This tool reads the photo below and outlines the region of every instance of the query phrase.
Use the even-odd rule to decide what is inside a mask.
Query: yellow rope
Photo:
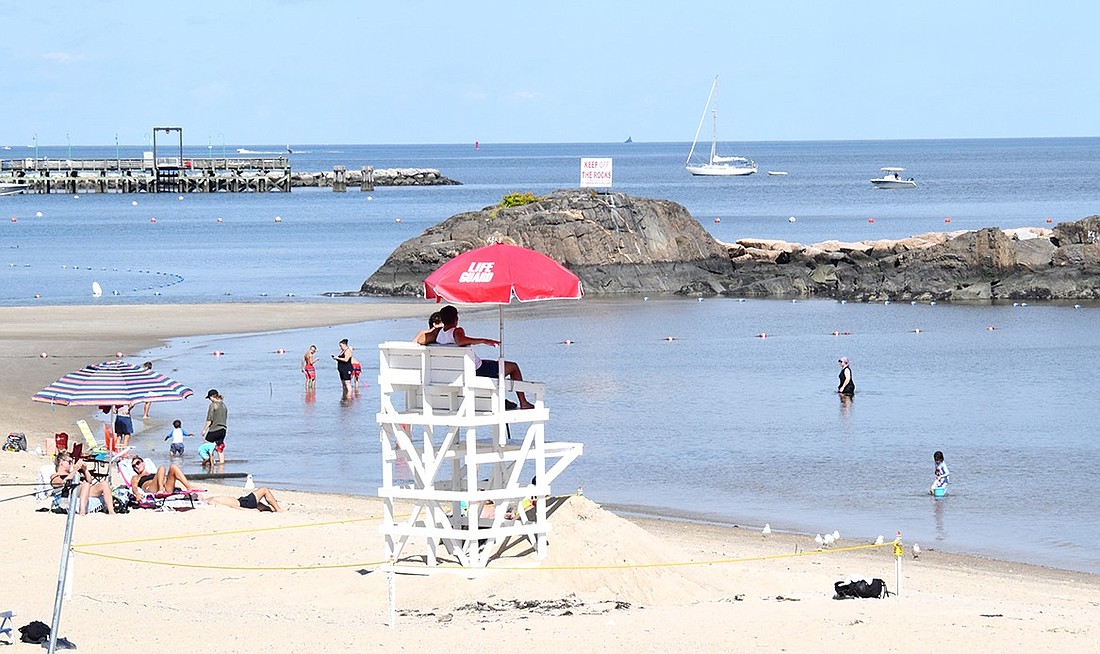
[[[387,561],[378,561],[361,563],[303,566],[224,566],[204,564],[193,564],[165,561],[159,561],[110,555],[98,552],[83,550],[74,547],[73,552],[86,555],[127,562],[174,567],[235,571],[305,571],[330,569],[375,567],[381,565]]]
[[[136,539],[109,541],[90,543],[74,544],[72,548],[79,548],[150,542],[178,540],[218,536],[266,532],[300,528],[346,524],[365,521],[380,520],[381,516],[376,517],[356,518],[345,520],[299,524],[228,531],[218,531],[205,533],[152,537]]]
[[[875,544],[770,555],[698,561],[684,561],[641,564],[609,564],[582,566],[494,566],[491,570],[498,571],[544,572],[555,571],[584,571],[663,568],[718,565],[782,559],[854,551],[894,545],[891,542],[879,545]],[[376,567],[385,564],[387,560],[359,563],[301,566],[224,566],[204,564],[191,564],[167,561],[159,561],[118,556],[85,550],[79,548],[88,546],[145,541],[118,541],[114,543],[103,543],[72,547],[74,552],[82,554],[115,560],[153,565],[199,569],[250,571],[306,571],[332,569]],[[397,569],[424,572],[425,566],[393,566]],[[245,530],[225,533],[247,533],[251,531],[266,531],[278,528],[261,530]],[[448,569],[442,565],[435,569]],[[202,534],[206,535],[223,535],[221,534]]]

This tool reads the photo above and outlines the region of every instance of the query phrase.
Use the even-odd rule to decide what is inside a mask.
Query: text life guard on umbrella
[[[484,283],[491,282],[494,275],[493,270],[494,262],[473,262],[466,271],[461,274],[459,278],[459,283]]]

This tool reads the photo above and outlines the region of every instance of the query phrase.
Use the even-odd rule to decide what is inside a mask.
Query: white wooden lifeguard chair
[[[498,379],[476,376],[472,348],[422,345],[406,342],[389,342],[379,345],[381,409],[378,414],[382,459],[382,483],[378,495],[384,499],[383,532],[390,561],[398,561],[409,539],[423,539],[427,547],[426,563],[433,568],[439,565],[437,549],[440,545],[464,567],[485,567],[493,554],[512,539],[527,538],[540,558],[544,558],[549,530],[545,502],[536,501],[531,509],[529,500],[551,496],[551,484],[583,451],[582,443],[546,443],[544,430],[550,414],[544,403],[543,384],[505,380],[505,389],[498,388]],[[535,408],[506,410],[504,392],[522,390]],[[400,519],[394,509],[395,500],[411,500],[413,509]]]

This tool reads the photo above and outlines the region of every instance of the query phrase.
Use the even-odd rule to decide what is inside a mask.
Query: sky
[[[182,126],[188,144],[373,144],[570,142],[691,141],[715,76],[720,76],[720,138],[725,141],[759,141],[1100,136],[1100,70],[1095,42],[1100,2],[1002,0],[878,2],[834,0],[674,2],[587,0],[428,2],[190,0],[186,2],[0,0],[1,145],[97,145],[146,143],[152,126]]]

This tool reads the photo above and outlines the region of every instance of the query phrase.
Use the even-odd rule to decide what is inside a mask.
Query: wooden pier
[[[285,157],[262,158],[244,157],[215,158],[147,157],[141,158],[68,159],[33,158],[0,160],[0,181],[24,184],[28,193],[117,193],[290,192],[292,187],[290,160]]]

